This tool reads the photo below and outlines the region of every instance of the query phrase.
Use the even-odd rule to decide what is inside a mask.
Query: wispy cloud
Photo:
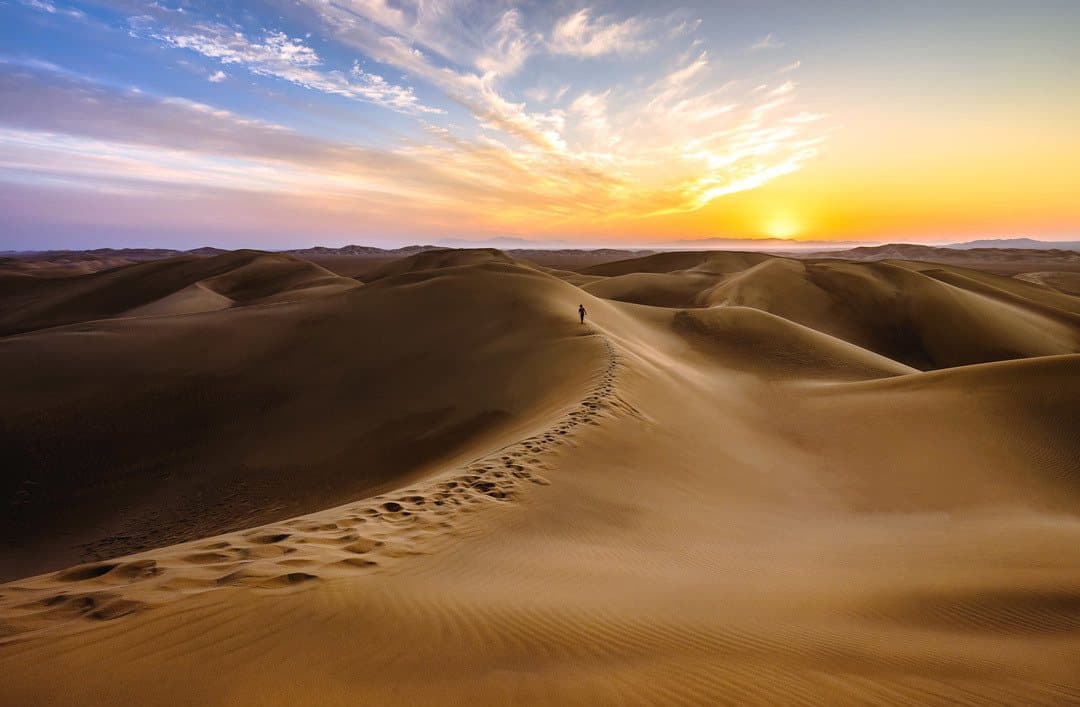
[[[21,4],[39,11],[54,15],[58,14],[77,19],[84,19],[86,16],[84,12],[75,8],[67,7],[61,7],[48,0],[21,0]]]
[[[700,27],[702,23],[702,19],[699,18],[690,20],[681,20],[672,26],[668,33],[669,38],[675,39],[696,32]]]
[[[777,39],[773,33],[770,33],[750,46],[752,50],[760,50],[782,48],[786,45],[783,42]]]
[[[477,68],[487,76],[492,77],[499,76],[504,77],[516,73],[534,50],[539,41],[539,37],[528,33],[521,27],[521,14],[516,10],[508,10],[500,17],[491,30],[491,41],[487,43],[484,52],[474,61]]]
[[[227,79],[227,75],[223,70],[219,70],[208,76],[208,80],[213,83],[219,83],[224,81]]]
[[[644,35],[649,24],[638,18],[633,17],[620,22],[606,16],[593,17],[589,9],[582,9],[557,21],[553,29],[548,46],[553,53],[583,57],[594,57],[610,54],[627,54],[645,51],[654,46],[655,42]]]
[[[367,72],[355,63],[347,74],[339,70],[321,70],[322,61],[317,53],[297,38],[290,38],[284,32],[266,31],[261,38],[251,38],[243,33],[222,25],[210,24],[199,24],[184,30],[155,32],[151,36],[170,46],[193,51],[227,65],[238,65],[257,75],[276,77],[309,89],[377,104],[403,112],[439,113],[441,109],[425,106],[420,103],[411,88],[400,86],[389,82],[379,75]]]
[[[569,84],[565,84],[554,88],[550,88],[542,86],[535,86],[525,90],[524,95],[529,99],[537,103],[559,102],[566,94],[570,88]]]

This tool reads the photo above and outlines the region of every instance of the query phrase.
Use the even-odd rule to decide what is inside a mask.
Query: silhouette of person
[[[583,323],[586,315],[586,311],[583,304],[579,304],[578,312],[582,324]]]

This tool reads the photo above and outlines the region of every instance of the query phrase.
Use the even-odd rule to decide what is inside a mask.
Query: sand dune
[[[424,251],[391,262],[368,276],[367,281],[374,281],[392,276],[416,273],[445,268],[496,263],[511,265],[520,265],[512,258],[496,249],[474,249],[466,250],[444,249],[437,249]]]
[[[499,269],[468,268],[416,274],[341,293],[269,307],[250,307],[178,317],[107,319],[0,339],[4,371],[0,434],[8,461],[2,476],[5,496],[15,500],[2,521],[4,535],[14,541],[1,552],[6,578],[92,557],[104,557],[204,536],[330,506],[388,488],[513,432],[537,413],[560,403],[569,390],[575,393],[589,370],[573,364],[588,344],[576,322],[560,314],[577,306],[577,289],[525,267],[512,265]],[[516,336],[504,336],[512,317],[528,326]],[[58,532],[40,534],[42,521]]]
[[[5,378],[4,443],[21,472],[4,477],[23,513],[18,537],[33,554],[3,556],[10,582],[0,586],[0,698],[10,704],[913,704],[1080,704],[1080,467],[1080,367],[1072,296],[1044,285],[906,261],[863,263],[734,255],[674,254],[590,267],[583,278],[521,264],[499,251],[436,251],[403,258],[354,288],[277,305],[237,307],[195,314],[100,320],[0,339]],[[97,536],[118,541],[96,561],[75,564],[76,544]],[[579,302],[590,311],[584,326],[575,319]]]
[[[685,268],[656,273],[659,261],[657,255],[589,269],[615,273],[612,277],[582,285],[589,292],[608,299],[667,307],[743,306],[763,310],[846,341],[912,367],[925,370],[999,360],[1080,352],[1080,315],[1077,298],[1009,278],[959,268],[903,262],[848,263],[840,261],[797,260],[737,253],[680,253],[665,261],[665,266]],[[635,267],[638,262],[645,272],[621,274]]]
[[[1080,251],[1075,249],[1075,245],[1065,242],[1058,244],[1034,241],[1023,247],[941,247],[913,244],[888,244],[880,246],[863,246],[840,251],[795,254],[799,257],[840,259],[865,262],[887,260],[914,261],[945,264],[1010,276],[1020,273],[1043,270],[1052,267],[1065,271],[1075,272],[1080,269]],[[1056,248],[1045,247],[1050,245],[1061,246]],[[988,246],[992,241],[984,241]]]
[[[772,256],[761,253],[750,253],[723,251],[675,252],[661,253],[596,265],[585,269],[586,274],[599,275],[608,277],[640,273],[671,273],[689,270],[712,274],[726,274],[740,271],[758,264],[772,260]]]
[[[221,309],[238,305],[261,304],[293,300],[310,295],[344,291],[358,286],[358,282],[338,276],[316,265],[290,256],[249,251],[238,251],[208,258],[189,256],[128,265],[80,276],[44,278],[20,278],[15,281],[0,281],[0,336],[109,317],[181,314]]]
[[[748,307],[722,307],[716,308],[678,311],[673,318],[673,327],[691,342],[713,355],[731,369],[751,371],[759,375],[798,376],[806,378],[873,379],[916,372],[912,368],[825,334],[774,315]]]
[[[1052,271],[1048,272],[1030,272],[1017,275],[1017,279],[1043,286],[1070,296],[1080,296],[1080,273]]]
[[[936,279],[994,298],[1029,308],[1052,317],[1061,317],[1062,313],[1080,314],[1080,304],[1076,297],[1054,291],[1047,292],[1047,288],[1036,286],[1044,283],[1033,283],[1022,276],[1006,277],[963,268],[915,262],[901,262],[897,265],[926,274]],[[1076,319],[1065,315],[1064,319],[1072,323]]]

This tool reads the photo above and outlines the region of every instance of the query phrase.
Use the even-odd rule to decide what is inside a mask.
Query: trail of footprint
[[[364,563],[357,563],[355,557],[342,558],[345,565],[375,568],[383,559],[429,551],[434,540],[445,537],[460,524],[463,514],[493,503],[506,503],[516,500],[530,484],[545,485],[550,482],[539,472],[545,467],[545,458],[559,447],[570,443],[579,425],[597,424],[596,419],[615,407],[615,382],[619,364],[614,345],[605,337],[597,333],[604,347],[606,362],[596,383],[579,403],[542,431],[494,451],[463,466],[404,490],[371,498],[333,510],[339,517],[336,527],[354,529],[362,533],[363,541],[340,542],[341,549],[363,556]]]
[[[26,638],[29,634],[72,619],[109,620],[184,596],[229,586],[247,586],[270,592],[311,584],[326,574],[376,571],[405,556],[430,553],[467,530],[470,513],[514,502],[531,486],[550,483],[539,471],[548,467],[545,459],[572,441],[581,425],[597,425],[600,417],[635,412],[615,394],[619,362],[614,344],[598,332],[607,359],[592,388],[575,406],[541,431],[409,488],[265,526],[107,562],[94,563],[0,586],[0,644]]]

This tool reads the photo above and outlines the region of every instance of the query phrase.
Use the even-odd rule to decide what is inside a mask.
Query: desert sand
[[[0,277],[0,438],[5,456],[0,599],[0,703],[13,705],[698,704],[1080,704],[1080,299],[1070,270],[1039,259],[1038,270],[1010,275],[914,260],[795,259],[757,253],[664,253],[620,261],[541,264],[493,250],[434,250],[341,271],[291,255],[244,252],[173,258],[65,273],[27,268]]]

